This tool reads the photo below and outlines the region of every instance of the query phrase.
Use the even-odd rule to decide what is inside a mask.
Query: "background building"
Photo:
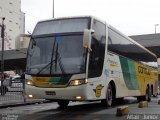
[[[21,10],[21,0],[0,0],[0,25],[2,21],[2,17],[5,17],[5,21],[4,24],[6,25],[5,34],[4,49],[7,50],[11,49],[15,49],[15,43],[16,37],[20,34],[26,33],[25,32],[25,15]],[[0,51],[1,49],[1,38],[0,36]]]
[[[157,34],[146,34],[140,35],[128,36],[130,37],[145,47],[157,55],[158,58],[160,58],[160,33],[155,33]],[[159,64],[160,66],[160,63]]]

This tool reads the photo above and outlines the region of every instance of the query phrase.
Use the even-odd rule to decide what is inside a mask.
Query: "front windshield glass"
[[[74,35],[70,36],[58,36],[44,37],[40,37],[32,39],[29,46],[28,52],[27,67],[26,72],[30,74],[67,74],[84,73],[85,71],[85,50],[83,47],[83,35]]]

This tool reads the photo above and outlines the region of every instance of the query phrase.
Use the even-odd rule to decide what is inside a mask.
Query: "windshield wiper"
[[[58,42],[56,46],[55,57],[55,72],[57,69],[57,61],[59,64],[60,69],[62,72],[62,74],[65,74],[64,68],[60,55],[58,51],[59,47],[59,46]],[[51,68],[51,70],[52,70],[52,69]]]
[[[63,64],[60,56],[58,52],[57,54],[57,57],[59,64],[61,70],[63,74],[67,74],[66,73],[64,70],[64,65]],[[56,58],[55,60],[55,65],[56,63]]]
[[[41,73],[41,72],[51,64],[56,61],[54,60],[56,59],[53,60],[43,67],[35,74],[37,75]]]
[[[51,62],[50,71],[50,75],[52,72],[52,70],[53,62],[54,60],[53,59],[54,56],[55,42],[56,44],[55,40],[53,46],[52,50],[52,54],[51,59],[52,60],[52,61]]]
[[[58,42],[55,41],[53,45],[52,54],[51,58],[51,62],[50,62],[39,70],[36,75],[40,74],[42,71],[48,67],[49,67],[50,64],[50,74],[52,74],[52,71],[53,63],[55,63],[55,72],[57,69],[57,63],[59,63],[60,71],[61,69],[62,74],[65,74],[64,67],[64,66],[61,59],[59,52],[58,53],[59,46]],[[54,53],[55,55],[55,59],[53,59],[54,57]],[[55,47],[56,45],[56,49],[55,51]]]
[[[58,53],[59,55],[58,51],[58,47],[59,47],[57,42],[56,50],[55,61],[55,70],[57,70],[57,65]]]
[[[62,63],[60,55],[58,51],[59,47],[59,44],[61,40],[61,37],[56,37],[55,40],[52,51],[52,55],[51,59],[53,59],[54,55],[54,50],[55,52],[55,71],[57,71],[57,60],[59,62],[59,66],[61,71],[62,71],[62,74],[65,74],[64,67]],[[53,63],[52,61],[50,68],[50,75],[52,73],[52,69]],[[55,47],[56,45],[56,49],[55,51]]]
[[[51,62],[50,62],[42,68],[40,69],[36,75],[40,74],[42,71],[50,65],[50,73],[51,75],[52,71],[53,62],[55,62],[55,59],[53,59],[54,55],[55,44],[55,40],[54,42],[52,51]]]

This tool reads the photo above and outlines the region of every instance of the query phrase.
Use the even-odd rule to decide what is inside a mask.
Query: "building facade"
[[[0,0],[0,25],[2,22],[2,17],[5,17],[5,22],[4,20],[5,28],[5,32],[4,49],[6,50],[15,49],[15,45],[16,37],[20,34],[26,33],[25,32],[25,15],[21,10],[21,0]],[[1,45],[2,41],[1,43],[1,36],[0,39],[0,52],[2,47]]]

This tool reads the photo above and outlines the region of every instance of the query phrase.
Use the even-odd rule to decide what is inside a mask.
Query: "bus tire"
[[[57,102],[60,107],[63,108],[67,107],[69,103],[69,101],[67,100],[60,100]]]
[[[144,100],[144,96],[137,96],[137,101],[138,103]]]
[[[114,103],[117,105],[118,104],[122,104],[126,101],[124,101],[124,97],[120,98],[118,98],[114,99]]]
[[[113,98],[113,90],[111,84],[108,84],[107,90],[106,93],[106,99],[102,100],[101,99],[101,103],[107,107],[108,107],[112,106]]]

